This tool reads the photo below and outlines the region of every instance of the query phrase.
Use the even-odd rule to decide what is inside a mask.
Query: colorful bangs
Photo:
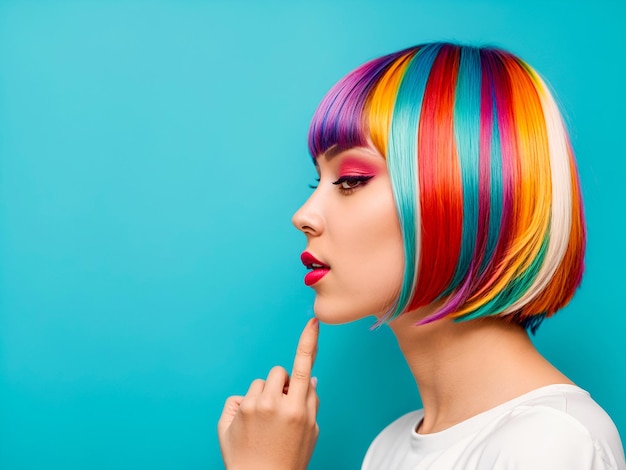
[[[406,263],[402,289],[393,309],[381,321],[388,321],[405,312],[443,300],[443,307],[420,323],[427,323],[447,316],[464,319],[500,314],[535,331],[540,322],[568,303],[582,279],[585,235],[580,189],[572,150],[559,110],[545,83],[531,67],[510,53],[497,49],[435,43],[413,47],[369,62],[347,75],[330,90],[314,114],[309,134],[309,149],[314,159],[332,147],[339,150],[361,146],[373,146],[386,159],[403,236]]]

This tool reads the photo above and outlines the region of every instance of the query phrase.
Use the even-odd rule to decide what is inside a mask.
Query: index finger
[[[289,384],[288,396],[294,396],[303,400],[307,398],[308,390],[310,385],[311,373],[317,351],[317,347],[319,331],[319,322],[317,318],[313,318],[306,325],[301,335],[297,348]]]

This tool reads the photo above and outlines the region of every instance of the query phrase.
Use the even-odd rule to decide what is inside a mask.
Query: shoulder
[[[395,420],[384,428],[371,443],[368,449],[364,459],[362,468],[381,468],[381,463],[391,455],[395,455],[397,459],[408,452],[410,445],[411,436],[418,423],[423,417],[423,410],[417,410],[403,415]]]
[[[385,427],[376,437],[370,446],[370,450],[377,447],[387,447],[386,444],[396,442],[400,439],[403,438],[409,439],[413,431],[417,426],[423,417],[423,410],[419,410],[410,412],[403,415],[398,418]]]
[[[481,436],[481,462],[493,468],[546,469],[564,468],[571,469],[624,469],[622,447],[616,428],[606,413],[587,394],[586,397],[575,397],[571,407],[568,399],[560,406],[554,406],[554,403],[526,403],[515,407]]]

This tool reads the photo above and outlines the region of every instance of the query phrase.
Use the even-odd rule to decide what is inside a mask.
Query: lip
[[[306,274],[304,280],[305,285],[309,286],[313,285],[319,281],[330,271],[330,267],[324,263],[320,261],[311,254],[306,251],[301,254],[301,260],[307,269],[312,270]],[[314,264],[320,266],[316,267],[313,267]]]

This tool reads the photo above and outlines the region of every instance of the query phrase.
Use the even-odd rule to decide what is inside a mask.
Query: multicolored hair
[[[566,305],[581,282],[586,239],[580,187],[569,137],[557,105],[544,81],[529,65],[506,50],[430,42],[367,62],[343,78],[324,97],[313,117],[309,133],[309,150],[314,159],[332,147],[339,150],[355,147],[373,147],[386,159],[403,237],[405,256],[404,281],[393,309],[380,321],[389,321],[404,312],[442,301],[441,308],[420,322],[424,324],[446,317],[466,320],[497,314],[535,331],[543,319]]]

